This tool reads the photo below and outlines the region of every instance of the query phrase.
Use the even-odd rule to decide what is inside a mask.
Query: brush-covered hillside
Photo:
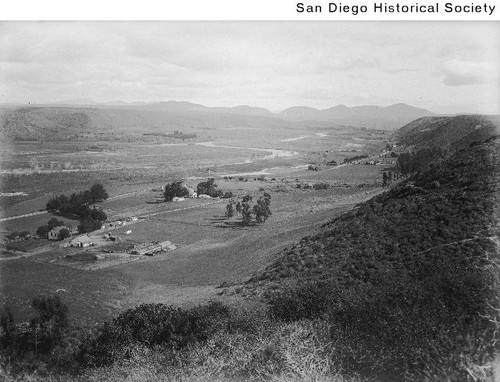
[[[484,140],[493,135],[500,133],[500,117],[496,116],[472,115],[459,115],[454,117],[444,116],[439,116],[423,117],[409,123],[398,130],[392,136],[391,141],[400,145],[413,148],[432,147],[437,147],[445,149],[451,148],[460,149],[469,146],[472,142]]]
[[[491,371],[496,352],[499,299],[498,284],[499,271],[500,141],[493,137],[481,143],[477,142],[421,173],[415,174],[393,188],[324,225],[318,231],[283,251],[273,263],[247,281],[245,294],[263,296],[271,305],[272,315],[287,322],[322,317],[333,325],[336,339],[343,348],[342,363],[360,372],[386,380],[429,380],[472,381],[476,368],[482,366]]]
[[[410,267],[422,256],[446,256],[459,253],[467,248],[495,248],[491,239],[498,216],[494,213],[498,198],[500,164],[498,154],[498,140],[492,140],[463,150],[423,173],[412,176],[391,190],[357,206],[354,210],[326,224],[314,235],[305,238],[284,252],[278,260],[261,273],[252,277],[252,282],[263,280],[281,281],[289,278],[303,281],[305,278],[347,280],[352,278],[368,281],[372,272],[388,268]]]

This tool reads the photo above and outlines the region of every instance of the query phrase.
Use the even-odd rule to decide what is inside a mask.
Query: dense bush
[[[490,274],[472,273],[464,268],[457,271],[457,264],[446,264],[442,261],[440,265],[434,264],[418,280],[412,275],[399,272],[380,271],[372,274],[370,282],[341,286],[331,281],[325,283],[313,282],[272,297],[270,312],[273,318],[288,322],[319,317],[325,319],[332,327],[331,340],[341,342],[345,348],[333,361],[341,363],[347,371],[378,377],[385,381],[417,380],[427,375],[437,376],[444,371],[451,380],[461,380],[466,377],[467,372],[464,367],[464,358],[483,365],[494,357],[497,326],[487,316],[491,312],[487,305],[494,292]]]
[[[208,180],[204,182],[200,182],[197,186],[197,195],[208,195],[215,198],[216,197],[222,197],[223,195],[223,191],[219,189],[218,190],[218,186],[213,178],[209,178]]]
[[[437,147],[433,147],[431,148],[423,148],[414,153],[403,153],[399,156],[397,160],[397,164],[401,171],[403,175],[405,175],[425,170],[429,168],[432,164],[436,164],[437,161],[446,157],[447,153],[444,149]]]
[[[351,163],[358,160],[366,158],[368,158],[368,156],[366,155],[358,155],[356,156],[351,157],[347,158],[344,158],[343,163]]]
[[[78,361],[84,366],[99,366],[108,365],[116,361],[129,357],[131,349],[136,345],[151,346],[160,345],[178,349],[182,348],[191,343],[205,340],[216,331],[225,327],[229,317],[229,309],[220,303],[214,302],[186,310],[161,304],[145,304],[124,312],[111,321],[107,322],[95,333],[89,336],[83,341],[77,356]]]
[[[23,359],[31,355],[35,357],[44,356],[49,356],[59,347],[64,346],[64,342],[69,325],[67,306],[63,303],[58,295],[51,296],[41,296],[37,297],[32,300],[32,306],[38,314],[30,320],[29,325],[17,325],[13,315],[9,309],[5,307],[0,316],[0,325],[1,329],[0,342],[0,355],[7,356],[14,360]]]
[[[312,185],[315,190],[324,190],[328,189],[330,185],[327,183],[316,183]]]

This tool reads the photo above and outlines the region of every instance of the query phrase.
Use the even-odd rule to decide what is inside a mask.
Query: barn
[[[94,245],[94,244],[88,235],[81,235],[75,238],[70,242],[70,246],[73,247],[86,247]]]

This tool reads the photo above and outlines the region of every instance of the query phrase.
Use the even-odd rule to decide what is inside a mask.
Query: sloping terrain
[[[156,108],[146,109],[95,108],[61,107],[30,107],[7,110],[0,120],[3,139],[16,140],[54,140],[59,141],[71,139],[90,138],[100,138],[105,139],[117,134],[139,134],[155,132],[164,133],[170,133],[177,129],[190,134],[195,129],[254,128],[269,128],[292,127],[291,123],[272,116],[254,115],[244,108],[242,113],[223,113],[192,111],[173,112],[168,109]]]
[[[392,141],[404,146],[414,148],[428,147],[453,148],[460,149],[469,146],[470,143],[483,140],[489,137],[500,133],[500,120],[498,117],[478,115],[459,115],[452,117],[426,117],[418,119],[404,126],[393,134]]]
[[[292,247],[284,251],[275,263],[251,279],[252,283],[268,281],[279,282],[287,280],[326,279],[349,280],[353,278],[365,281],[369,280],[371,271],[387,267],[411,267],[423,256],[476,256],[483,257],[486,250],[493,254],[495,248],[492,239],[497,222],[494,208],[498,204],[500,183],[499,172],[499,140],[491,140],[454,155],[438,167],[405,181],[393,189],[359,206],[352,211],[324,225],[317,234],[304,238]]]
[[[500,140],[493,137],[481,143],[476,142],[426,171],[412,176],[390,190],[358,206],[353,210],[323,225],[318,231],[281,252],[276,261],[247,281],[243,294],[263,297],[270,303],[272,316],[287,322],[319,318],[327,320],[334,328],[330,334],[342,351],[339,359],[348,368],[382,381],[425,380],[442,380],[457,381],[480,380],[474,370],[487,370],[489,377],[483,374],[483,380],[490,380],[498,342],[500,243],[499,209],[500,201]]]
[[[434,114],[428,111],[403,104],[397,104],[383,108],[376,106],[362,106],[350,108],[342,105],[323,110],[304,107],[293,107],[276,114],[262,108],[246,106],[226,107],[208,107],[187,102],[161,102],[143,105],[133,104],[96,104],[89,101],[84,104],[42,105],[34,107],[5,107],[0,109],[0,140],[35,141],[47,140],[51,141],[72,140],[84,138],[97,138],[104,139],[121,134],[166,133],[178,130],[188,133],[198,129],[203,130],[234,128],[259,128],[263,129],[317,127],[330,127],[337,125],[386,129],[395,129],[417,118]]]

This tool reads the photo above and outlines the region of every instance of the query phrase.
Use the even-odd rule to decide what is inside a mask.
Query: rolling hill
[[[183,130],[190,133],[194,129],[254,128],[293,128],[293,123],[271,116],[259,115],[252,115],[252,111],[245,108],[235,108],[243,112],[205,112],[195,104],[173,104],[164,105],[158,104],[135,108],[103,107],[29,107],[6,110],[0,117],[2,139],[17,140],[57,140],[78,139],[84,137],[103,137],[119,134],[139,134],[155,132],[169,133],[175,130]]]
[[[0,109],[1,139],[16,140],[53,140],[76,139],[81,137],[102,136],[124,133],[129,134],[148,132],[170,132],[174,130],[196,129],[253,128],[284,128],[289,129],[307,127],[327,128],[342,125],[357,127],[388,129],[395,129],[417,118],[434,115],[430,111],[403,104],[397,104],[383,108],[376,106],[362,106],[350,108],[342,105],[323,110],[304,107],[293,107],[276,114],[262,108],[243,105],[232,107],[208,107],[196,103],[171,101],[145,104],[140,102],[128,103],[119,101],[100,103],[84,100],[65,101],[59,104],[22,107],[14,105],[3,105]]]

